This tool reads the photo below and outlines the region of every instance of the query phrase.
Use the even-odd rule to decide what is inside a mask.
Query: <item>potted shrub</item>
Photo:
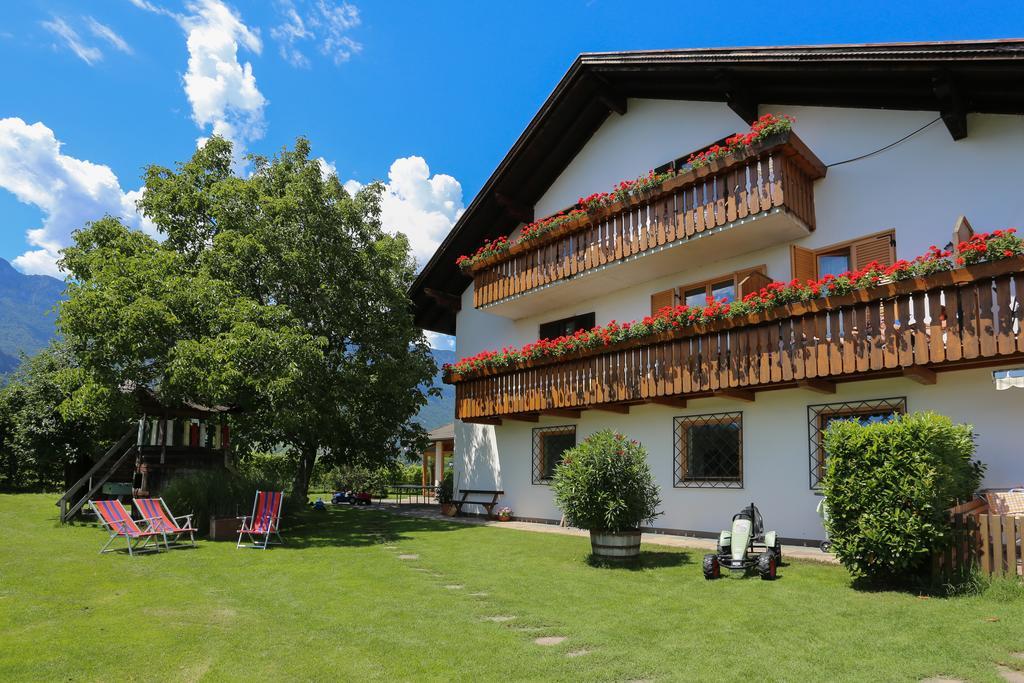
[[[512,510],[509,506],[504,506],[498,510],[497,515],[498,520],[503,522],[507,522],[511,520],[512,514]]]
[[[604,558],[629,558],[639,555],[641,523],[652,521],[659,514],[658,509],[661,501],[658,487],[648,465],[646,450],[638,442],[611,430],[603,430],[592,435],[576,447],[566,451],[555,472],[553,483],[556,501],[569,524],[590,531],[593,556]]]
[[[455,516],[457,509],[453,503],[454,491],[453,472],[449,469],[445,474],[436,492],[435,497],[440,506],[443,515],[451,517]]]

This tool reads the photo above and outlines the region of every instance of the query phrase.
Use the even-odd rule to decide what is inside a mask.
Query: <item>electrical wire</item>
[[[841,165],[861,160],[883,152],[905,141],[941,120],[942,116],[938,116],[933,120],[892,143],[871,152],[855,157],[841,161],[827,164],[825,168],[830,168]]]

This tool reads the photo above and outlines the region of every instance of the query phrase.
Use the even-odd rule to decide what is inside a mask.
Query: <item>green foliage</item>
[[[245,455],[239,463],[237,469],[242,476],[256,480],[280,482],[291,482],[294,477],[297,465],[294,457],[284,452],[269,453],[261,452],[252,452]]]
[[[853,575],[877,582],[899,584],[924,580],[932,554],[946,548],[952,536],[946,510],[959,502],[969,500],[979,485],[985,466],[971,459],[976,449],[971,425],[954,425],[950,419],[933,413],[914,413],[885,423],[863,424],[852,419],[833,422],[825,432],[825,448],[829,456],[823,487],[829,514],[827,525],[834,552]]]
[[[174,515],[193,514],[193,522],[201,533],[208,533],[210,516],[227,517],[250,515],[257,491],[285,491],[290,480],[221,471],[199,471],[172,478],[162,491],[162,495]],[[286,494],[282,509],[293,508],[304,501]]]
[[[243,178],[231,173],[231,144],[215,136],[175,170],[152,165],[146,172],[146,193],[138,205],[164,236],[162,243],[107,216],[76,232],[74,246],[64,250],[61,264],[70,274],[67,301],[60,307],[59,326],[75,357],[100,387],[151,386],[167,404],[187,399],[202,403],[242,406],[234,433],[236,451],[284,449],[297,454],[294,488],[304,496],[318,461],[323,468],[347,463],[376,467],[424,444],[424,429],[410,420],[426,401],[435,367],[421,331],[414,325],[407,293],[416,271],[406,236],[385,233],[380,223],[381,185],[371,184],[352,197],[333,176],[325,178],[305,139],[271,159],[254,157],[252,174]]]
[[[93,382],[63,345],[55,342],[35,356],[26,358],[7,384],[0,388],[0,490],[19,490],[56,491],[85,472],[92,456],[106,448],[128,428],[132,414],[130,404],[120,392],[112,392]]]
[[[660,514],[657,510],[661,502],[659,490],[647,462],[647,452],[639,443],[611,430],[603,430],[592,435],[576,447],[565,452],[562,461],[556,468],[553,483],[556,501],[570,525],[593,531],[627,531],[651,521]]]
[[[438,503],[443,505],[452,503],[454,496],[454,474],[452,469],[447,469],[437,490],[435,497]]]

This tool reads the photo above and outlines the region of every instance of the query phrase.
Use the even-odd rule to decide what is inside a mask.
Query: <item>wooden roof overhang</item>
[[[458,255],[475,251],[484,239],[510,234],[519,223],[533,220],[532,207],[609,116],[626,114],[628,98],[643,98],[724,102],[746,122],[755,119],[761,104],[798,105],[933,111],[940,114],[954,140],[968,135],[966,113],[1024,114],[1024,38],[980,41],[698,49],[597,53],[584,53],[577,58],[421,272],[410,289],[417,324],[426,330],[454,334],[461,293],[472,280],[454,264]]]

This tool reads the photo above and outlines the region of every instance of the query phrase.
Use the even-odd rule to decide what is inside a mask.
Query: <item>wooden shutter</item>
[[[854,242],[851,249],[851,258],[853,270],[858,270],[863,268],[872,261],[876,261],[883,266],[890,266],[895,260],[894,234],[890,232],[871,236]]]
[[[754,270],[738,272],[736,275],[737,286],[737,297],[741,299],[750,293],[757,292],[772,281],[760,268]]]
[[[792,274],[793,278],[803,282],[817,279],[817,261],[815,251],[794,245],[791,245],[791,252]]]
[[[675,297],[676,291],[674,288],[651,294],[651,316],[655,315],[660,309],[666,306],[674,306],[676,301]]]

